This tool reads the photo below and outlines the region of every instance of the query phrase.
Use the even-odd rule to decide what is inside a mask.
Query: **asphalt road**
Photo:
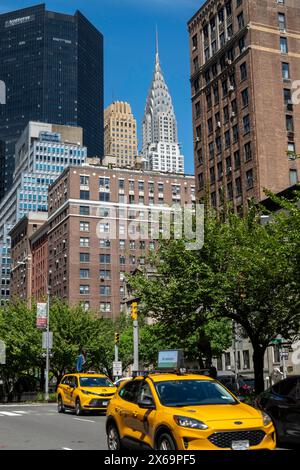
[[[58,414],[56,404],[41,404],[39,405],[0,405],[0,450],[102,450],[106,450],[105,416],[93,413],[78,417],[73,413],[68,411],[64,414]]]
[[[106,417],[97,413],[91,413],[78,417],[71,410],[63,414],[58,414],[56,404],[21,405],[13,404],[11,405],[0,405],[0,450],[107,450],[105,426]]]

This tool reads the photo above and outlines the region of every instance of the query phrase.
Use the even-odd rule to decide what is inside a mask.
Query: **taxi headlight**
[[[203,422],[202,421],[187,417],[183,416],[179,416],[177,415],[173,417],[177,425],[184,427],[195,429],[199,429],[203,430],[208,429],[208,426]]]
[[[262,414],[264,426],[268,426],[271,422],[272,424],[272,420],[270,416],[264,412],[262,412]]]

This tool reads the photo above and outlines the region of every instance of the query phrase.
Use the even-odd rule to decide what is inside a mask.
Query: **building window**
[[[283,13],[278,13],[278,22],[279,28],[281,31],[285,31],[286,27],[286,21],[285,14]]]
[[[242,65],[241,63],[240,69],[241,77],[241,81],[245,80],[246,78],[247,80],[247,64],[245,61]]]
[[[217,204],[216,192],[212,192],[211,195],[211,203],[212,207],[216,208]]]
[[[213,184],[215,183],[215,169],[216,168],[212,167],[210,169],[210,183]]]
[[[111,311],[111,303],[109,302],[101,302],[100,305],[100,312],[103,313],[110,313]]]
[[[89,263],[90,261],[90,254],[88,253],[80,253],[80,262],[83,263]]]
[[[282,63],[282,78],[285,80],[289,80],[290,78],[290,70],[289,63]]]
[[[247,188],[248,190],[252,188],[253,188],[253,171],[252,169],[246,172]]]
[[[233,187],[232,182],[229,182],[227,185],[227,195],[229,200],[232,200],[233,198]]]
[[[110,254],[100,254],[99,258],[100,262],[100,264],[110,264],[111,260],[111,258]]]
[[[102,285],[101,287],[100,285],[100,296],[110,296],[111,294],[111,287],[106,285]]]
[[[126,264],[126,260],[125,256],[120,256],[119,259],[120,265],[125,265]]]
[[[237,197],[241,196],[242,194],[242,188],[241,179],[239,176],[235,181],[236,189],[236,193]]]
[[[222,85],[223,97],[226,97],[228,94],[228,84],[227,79],[223,81],[222,80]]]
[[[80,199],[83,200],[89,200],[90,196],[90,192],[86,190],[80,190]]]
[[[230,132],[229,130],[225,132],[225,147],[226,149],[230,147],[231,143]]]
[[[100,270],[99,275],[100,273],[100,279],[109,280],[111,279],[111,271],[109,270]]]
[[[280,49],[281,53],[286,54],[288,53],[288,45],[287,38],[283,37],[280,37]]]
[[[80,295],[88,295],[90,292],[90,286],[88,285],[80,285],[80,291],[79,289]]]
[[[289,115],[286,115],[286,128],[288,132],[294,132],[294,123],[293,116]]]
[[[99,241],[99,244],[100,248],[110,248],[110,240],[105,240],[103,239]]]
[[[89,176],[87,176],[81,175],[80,178],[80,185],[85,186],[89,186]]]
[[[252,158],[252,151],[251,142],[247,142],[249,143],[246,143],[244,147],[245,155],[245,161],[247,162],[251,160]]]
[[[235,144],[238,140],[239,136],[238,125],[234,125],[233,128],[233,141]]]
[[[290,173],[289,171],[290,177],[290,184],[292,185],[296,185],[298,182],[298,176],[297,169],[290,169]]]
[[[234,157],[235,169],[241,168],[240,167],[241,163],[240,156],[240,152],[239,150],[234,153]]]
[[[80,221],[80,232],[89,232],[90,228],[90,226],[89,222],[86,222]]]
[[[99,192],[99,200],[102,202],[109,202],[110,200],[110,193],[106,192]]]
[[[80,269],[80,279],[88,279],[90,277],[90,273],[89,269]]]
[[[196,118],[199,118],[201,115],[201,109],[200,102],[197,102],[195,105],[195,114]]]
[[[213,123],[212,118],[209,118],[207,122],[208,130],[208,132],[210,135],[213,131]]]
[[[80,215],[82,215],[86,216],[90,215],[90,207],[88,206],[80,206],[80,210],[79,211]]]
[[[200,189],[201,191],[204,187],[204,177],[203,173],[200,173],[198,176],[199,191]]]
[[[229,119],[229,108],[230,107],[226,106],[223,108],[224,124],[228,123]]]
[[[244,133],[246,134],[250,132],[250,115],[246,115],[245,117],[244,115],[243,121],[244,129]]]
[[[239,29],[242,29],[245,25],[244,19],[244,15],[242,11],[237,17]]]
[[[89,247],[90,239],[87,237],[80,237],[80,247],[85,247],[83,248]]]
[[[216,140],[217,155],[218,153],[219,155],[222,151],[222,142],[221,137],[217,137]]]
[[[248,106],[249,102],[249,95],[248,88],[247,88],[242,91],[242,99],[243,105],[244,107]]]

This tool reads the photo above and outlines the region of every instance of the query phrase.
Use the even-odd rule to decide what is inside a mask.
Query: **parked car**
[[[300,444],[300,376],[291,376],[277,383],[257,397],[257,406],[271,417],[275,427],[278,441],[282,443]]]

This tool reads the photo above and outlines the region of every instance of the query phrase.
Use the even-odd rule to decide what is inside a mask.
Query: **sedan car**
[[[137,377],[130,381],[124,382],[111,400],[107,410],[107,421],[106,425],[108,448],[113,451],[119,450],[123,447],[135,447],[148,449],[169,450],[271,450],[276,447],[276,438],[273,423],[267,414],[242,403],[217,381],[206,376],[188,374],[166,373],[151,373],[146,376]]]
[[[300,444],[300,376],[292,376],[277,383],[260,395],[257,400],[258,407],[270,415],[275,426],[278,440],[283,443]]]

